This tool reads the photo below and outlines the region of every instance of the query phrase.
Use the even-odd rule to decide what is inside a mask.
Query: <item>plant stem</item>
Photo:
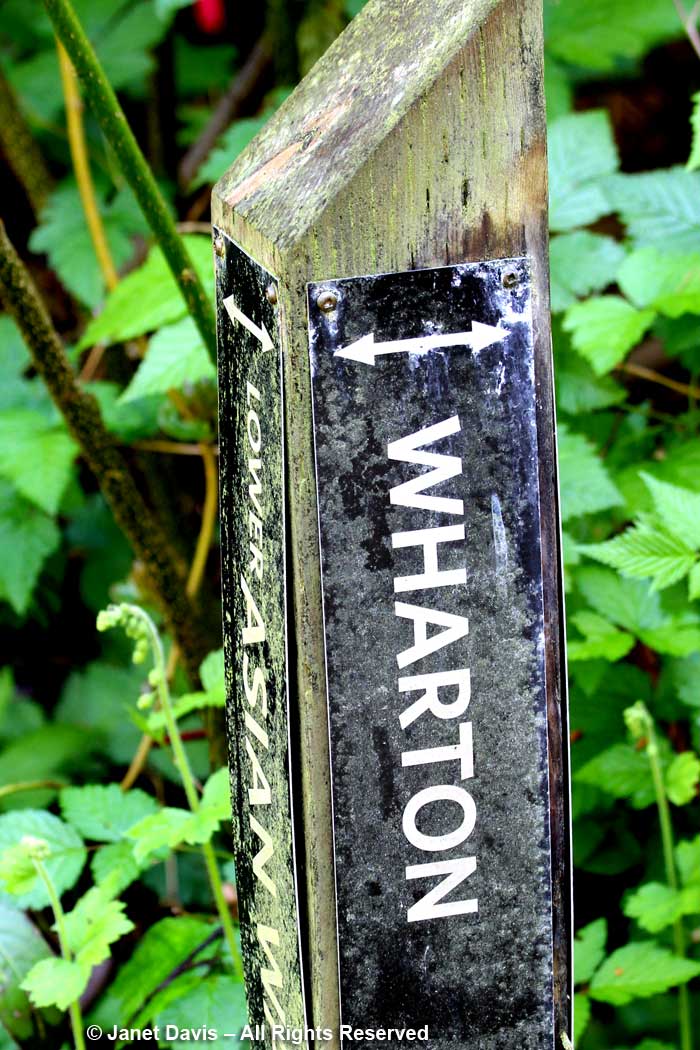
[[[627,362],[619,366],[622,372],[642,378],[671,390],[683,396],[692,397],[700,397],[700,388],[695,387],[669,378],[658,372],[645,366],[636,364],[632,362]]]
[[[115,94],[69,0],[43,0],[53,24],[56,35],[65,48],[82,85],[84,93],[106,138],[109,143],[174,276],[190,313],[198,328],[211,358],[216,363],[216,337],[214,312],[182,240],[177,231],[175,222],[133,134]]]
[[[150,618],[138,606],[124,605],[125,609],[139,616],[147,626],[150,644],[154,657],[155,686],[161,709],[163,713],[175,763],[180,775],[190,810],[195,813],[200,809],[200,803],[193,775],[172,707],[162,644],[159,634]],[[224,896],[222,882],[214,850],[210,842],[204,842],[201,847],[214,899],[231,955],[235,972],[240,979],[243,975],[242,964],[229,909]]]
[[[674,844],[672,822],[662,771],[653,719],[649,716],[648,727],[648,740],[646,751],[650,764],[655,791],[661,834],[666,877],[669,886],[676,891],[679,887],[674,854]],[[693,1050],[692,1022],[691,1018],[689,993],[686,985],[680,985],[679,990],[679,1023],[681,1039],[681,1050]],[[676,955],[685,957],[685,936],[682,919],[678,918],[673,925],[674,946]]]
[[[174,559],[169,540],[157,519],[148,508],[135,481],[129,465],[105,427],[97,402],[80,388],[66,356],[60,339],[53,326],[32,279],[18,256],[0,220],[0,294],[23,335],[35,368],[46,384],[53,400],[61,412],[87,463],[94,474],[118,524],[128,539],[135,555],[143,565],[150,585],[181,651],[192,681],[197,682],[199,665],[211,647],[194,602],[184,592],[182,574]]]
[[[0,70],[0,146],[7,162],[25,191],[33,212],[38,217],[51,190],[53,181],[44,161],[43,157],[21,111],[14,92],[4,74]]]
[[[47,891],[55,919],[56,927],[62,958],[69,962],[73,961],[68,945],[68,939],[65,924],[65,917],[60,900],[48,871],[42,861],[35,858],[33,862],[37,871]],[[69,1013],[76,1050],[85,1050],[82,1015],[78,998],[69,1005]]]
[[[42,789],[59,789],[66,786],[69,781],[54,779],[45,779],[43,780],[26,781],[7,784],[0,787],[0,798],[21,792]]]
[[[68,136],[72,162],[86,221],[95,252],[107,288],[110,292],[117,284],[119,279],[110,251],[105,231],[96,201],[93,179],[91,174],[82,118],[83,106],[78,87],[75,71],[63,45],[58,41],[57,46],[65,105]]]

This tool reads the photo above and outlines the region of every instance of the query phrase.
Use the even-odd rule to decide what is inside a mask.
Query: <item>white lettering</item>
[[[421,450],[422,446],[431,444],[445,437],[458,433],[461,428],[459,418],[455,416],[388,444],[388,458],[413,464],[431,466],[433,469],[392,488],[389,495],[391,504],[452,514],[464,515],[464,508],[462,499],[422,494],[426,488],[439,484],[462,473],[462,462],[460,457],[429,452]]]
[[[422,697],[400,714],[400,726],[405,729],[424,713],[429,710],[438,719],[456,718],[464,714],[469,705],[471,697],[471,681],[469,668],[459,670],[442,672],[399,678],[398,683],[399,692],[409,692],[422,689],[425,691]],[[457,698],[449,704],[438,699],[440,687],[458,686]]]
[[[425,570],[422,574],[397,577],[394,581],[394,589],[397,593],[421,589],[460,585],[466,583],[466,568],[443,570],[438,569],[438,544],[465,540],[465,528],[463,524],[393,533],[392,546],[399,549],[423,545]]]
[[[395,602],[395,612],[397,616],[414,620],[414,645],[397,656],[398,667],[403,668],[453,643],[468,634],[468,621],[466,617],[404,603]],[[434,624],[446,628],[428,638],[427,624]]]
[[[476,807],[471,795],[463,788],[453,785],[441,785],[424,788],[411,798],[405,808],[403,816],[403,830],[406,837],[411,844],[424,851],[433,852],[444,851],[461,844],[473,831],[476,820]],[[421,809],[430,804],[443,801],[454,802],[461,808],[463,817],[461,825],[451,832],[435,835],[425,834],[417,828],[416,819]]]
[[[472,722],[464,722],[459,724],[459,743],[451,745],[412,750],[402,754],[402,765],[406,767],[424,765],[447,761],[460,760],[461,780],[473,777],[474,772],[472,728]]]
[[[471,899],[442,903],[444,897],[451,892],[476,870],[476,858],[468,857],[451,860],[406,866],[406,879],[411,880],[433,876],[445,875],[444,879],[436,885],[419,901],[407,910],[407,922],[427,921],[436,918],[478,912],[478,899]]]

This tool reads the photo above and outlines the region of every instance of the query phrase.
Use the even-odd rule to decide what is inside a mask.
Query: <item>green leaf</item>
[[[547,116],[547,120],[550,125],[558,118],[571,112],[573,108],[573,86],[567,70],[549,55],[545,64],[544,78],[545,82],[545,93]]]
[[[86,758],[93,750],[96,742],[92,739],[86,740],[84,734],[77,727],[48,724],[35,729],[27,728],[25,732],[0,751],[0,784],[35,780],[52,779],[76,769],[84,763]],[[52,787],[26,792],[11,797],[12,808],[38,808],[50,804],[57,792]]]
[[[141,267],[124,277],[107,298],[103,311],[87,327],[78,345],[79,351],[98,343],[112,344],[142,335],[178,321],[186,316],[187,311],[183,298],[160,249],[153,247]],[[213,267],[210,238],[201,236],[185,236],[184,240],[195,270],[206,288],[213,288]]]
[[[700,597],[700,563],[697,563],[691,570],[689,574],[689,599],[692,601]]]
[[[666,793],[671,802],[678,806],[686,805],[695,798],[700,777],[700,759],[693,751],[685,751],[674,758],[666,771],[665,778]]]
[[[122,839],[134,824],[158,810],[157,802],[143,791],[136,789],[125,792],[116,784],[65,788],[61,793],[60,802],[63,818],[79,832],[83,838],[106,842],[116,842]]]
[[[225,975],[215,975],[197,983],[189,992],[170,1004],[157,1015],[156,1022],[162,1030],[169,1024],[186,1031],[193,1026],[192,1018],[197,1018],[197,1024],[213,1029],[219,1033],[218,1038],[207,1044],[214,1050],[223,1050],[230,1046],[240,1045],[241,1041],[224,1037],[223,1033],[237,1033],[248,1023],[245,992],[242,982],[236,981]],[[173,1048],[190,1047],[191,1043],[187,1040],[175,1039],[169,1042]]]
[[[583,1035],[589,1023],[591,1014],[591,1006],[588,996],[582,993],[576,993],[574,996],[574,1044],[577,1045],[579,1040]]]
[[[61,426],[52,425],[39,413],[19,410],[0,413],[0,444],[5,452],[0,462],[0,476],[14,483],[18,492],[37,506],[52,515],[56,513],[71,477],[73,464],[77,451],[77,445]]]
[[[690,889],[676,890],[664,884],[653,882],[640,887],[627,897],[623,909],[626,916],[636,919],[641,928],[651,933],[656,933],[669,926],[684,915],[690,915],[700,911],[700,887]]]
[[[618,629],[607,620],[589,611],[582,611],[571,616],[570,620],[584,637],[584,642],[571,637],[568,642],[568,658],[572,663],[584,660],[603,659],[615,662],[626,655],[635,645],[635,639],[629,634]]]
[[[617,569],[627,576],[652,579],[652,590],[662,590],[688,575],[696,561],[696,554],[680,539],[643,521],[610,540],[599,544],[579,545],[579,549],[588,556]]]
[[[700,313],[700,251],[693,254],[669,254],[652,247],[639,249],[628,256],[619,269],[618,283],[623,293],[638,307],[650,307],[672,318],[677,318],[686,313]]]
[[[23,615],[27,610],[31,596],[45,561],[57,548],[60,542],[60,532],[51,518],[17,493],[15,489],[4,482],[0,482],[0,598],[8,601],[18,615]]]
[[[59,897],[75,884],[85,863],[86,853],[82,840],[75,830],[50,813],[38,810],[21,810],[0,815],[0,856],[4,850],[18,845],[25,835],[48,842],[51,851],[44,864]],[[49,906],[50,901],[46,888],[37,875],[34,886],[14,899],[18,907],[36,910]]]
[[[199,170],[192,184],[192,188],[215,183],[265,125],[272,112],[268,112],[261,116],[244,118],[235,120],[226,131],[218,138],[217,144]]]
[[[692,141],[691,152],[686,167],[687,171],[693,171],[700,168],[700,93],[697,93],[692,96],[693,108],[691,119]]]
[[[29,995],[33,1003],[39,1007],[55,1006],[64,1011],[83,994],[88,983],[91,971],[89,966],[61,958],[53,958],[40,961],[31,970],[20,985]]]
[[[201,803],[201,807],[211,811],[212,815],[216,814],[220,821],[231,819],[231,795],[230,774],[227,767],[223,767],[211,775],[204,786]]]
[[[134,855],[137,862],[141,862],[155,851],[165,846],[171,849],[183,843],[197,845],[209,841],[223,818],[217,809],[203,806],[195,813],[172,807],[164,807],[154,814],[143,819],[129,829],[128,837],[135,840]]]
[[[664,252],[677,253],[700,252],[700,173],[684,171],[681,167],[641,174],[612,176],[605,181],[605,192],[610,203],[610,209],[618,211],[630,237],[636,247],[653,246]]]
[[[563,322],[564,329],[571,333],[573,347],[588,361],[599,376],[607,373],[623,360],[629,350],[636,345],[653,322],[655,315],[653,310],[638,310],[620,296],[607,295],[588,299],[569,308]]]
[[[124,914],[125,904],[120,901],[111,900],[102,887],[92,887],[65,916],[65,931],[68,948],[77,963],[89,967],[95,966],[109,957],[111,944],[133,929],[134,925]]]
[[[574,983],[578,985],[588,983],[604,956],[607,937],[607,921],[602,918],[589,924],[577,933],[574,946],[574,954],[575,968]]]
[[[548,144],[550,200],[550,226],[553,231],[564,231],[590,224],[612,210],[607,197],[602,188],[601,179],[617,171],[619,162],[608,115],[603,109],[584,113],[573,113],[560,117],[550,125]]]
[[[94,881],[99,886],[109,895],[115,896],[119,894],[138,878],[142,870],[142,866],[135,860],[133,843],[127,840],[111,843],[96,851],[93,855],[91,863],[91,869]]]
[[[127,1025],[137,1012],[175,968],[200,947],[211,935],[213,926],[186,914],[175,918],[165,918],[149,928],[139,941],[130,958],[122,966],[91,1020],[107,1028],[117,1023]],[[218,949],[218,945],[211,945],[201,953],[201,958],[210,958]]]
[[[116,383],[97,381],[85,385],[85,389],[96,397],[107,429],[126,443],[154,436],[159,430],[158,414],[162,403],[162,395],[152,395],[144,398],[125,401],[121,400],[122,390]]]
[[[646,998],[666,991],[670,988],[686,983],[700,973],[700,963],[681,958],[649,941],[643,941],[630,944],[614,952],[605,961],[593,978],[590,988],[590,994],[592,998],[619,1006],[641,998]]]
[[[573,777],[576,781],[597,787],[616,798],[630,799],[636,808],[643,808],[654,803],[655,797],[648,758],[643,752],[636,751],[630,744],[617,744],[603,751],[584,765]]]
[[[595,71],[611,72],[619,68],[623,62],[639,59],[655,45],[682,35],[682,29],[675,8],[665,0],[649,0],[644,5],[635,0],[617,0],[612,4],[604,0],[545,0],[545,34],[549,51],[571,64]]]
[[[684,886],[700,887],[700,834],[693,839],[683,841],[677,844],[675,852],[680,877]]]
[[[46,254],[50,265],[68,291],[87,306],[96,307],[102,300],[104,293],[104,281],[96,259],[77,187],[71,178],[60,185],[53,191],[41,213],[39,225],[31,235],[28,245],[32,251]],[[145,223],[130,191],[124,189],[116,195],[109,205],[102,198],[98,203],[113,261],[118,268],[128,261],[133,252],[132,235],[146,233]]]
[[[159,394],[207,379],[215,381],[216,371],[193,321],[188,317],[174,324],[163,327],[152,337],[146,355],[120,399],[120,405],[153,395]]]
[[[30,364],[30,357],[23,338],[13,319],[7,315],[0,315],[0,378],[4,384],[13,380],[19,380]]]
[[[564,339],[568,343],[567,337],[563,336],[561,340],[555,342],[555,368],[556,398],[558,411],[572,415],[583,415],[594,410],[609,407],[624,401],[627,395],[625,389],[609,376],[596,376],[588,362],[571,348],[562,344]]]
[[[640,472],[640,476],[650,492],[657,513],[667,529],[693,549],[700,549],[700,494],[655,478],[648,474]]]
[[[607,509],[622,502],[620,494],[608,475],[606,468],[592,446],[584,436],[571,432],[565,424],[560,424],[557,434],[560,476],[562,520],[567,521],[573,518]]]
[[[36,963],[52,954],[47,944],[29,919],[20,911],[0,900],[0,969],[2,973],[2,993],[0,997],[0,1024],[21,1041],[28,1040],[34,1033],[32,1012],[27,995],[20,987],[22,981]]]
[[[216,694],[225,700],[225,682],[223,649],[219,649],[209,653],[200,666],[199,671],[203,687],[205,691]]]
[[[95,739],[97,746],[106,751],[114,761],[120,764],[128,764],[133,756],[141,734],[131,719],[145,676],[143,669],[137,666],[126,668],[104,662],[96,661],[81,671],[75,671],[67,679],[54,715],[58,721],[81,727],[84,731],[84,739]]]
[[[225,707],[225,699],[219,693],[211,692],[199,692],[184,695],[176,699],[172,705],[174,715],[177,721],[193,711],[211,707]],[[157,710],[148,715],[147,724],[149,733],[160,733],[166,726],[166,719],[163,710]]]
[[[618,270],[626,256],[625,248],[611,237],[584,231],[578,231],[553,237],[550,243],[551,294],[551,307],[554,312],[564,310],[579,298],[601,290],[615,282]]]

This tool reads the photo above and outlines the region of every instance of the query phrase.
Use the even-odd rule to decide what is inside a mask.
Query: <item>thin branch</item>
[[[200,530],[186,586],[186,593],[191,599],[196,596],[201,585],[216,524],[218,504],[218,479],[214,452],[209,445],[203,444],[197,448],[202,457],[205,479],[205,495]],[[129,767],[120,784],[121,790],[126,791],[132,786],[144,768],[153,744],[153,738],[148,734],[143,734]],[[167,680],[172,680],[180,654],[178,644],[173,644],[169,653],[166,670]]]
[[[24,189],[34,214],[38,217],[52,188],[53,181],[40,150],[26,122],[13,90],[2,71],[0,71],[0,146],[9,166]]]
[[[117,521],[141,563],[168,625],[181,649],[192,681],[198,681],[198,666],[209,650],[210,644],[202,627],[198,610],[184,591],[183,580],[162,527],[146,505],[133,477],[128,463],[105,427],[97,402],[81,389],[66,357],[64,349],[31,277],[19,258],[0,220],[0,292],[7,308],[22,332],[36,370],[42,378],[95,477]]]
[[[621,370],[626,373],[649,381],[669,389],[685,397],[696,399],[700,399],[700,388],[696,387],[671,379],[656,371],[645,366],[630,362],[626,362],[620,366]]]
[[[229,87],[217,104],[209,120],[199,137],[183,157],[178,170],[178,182],[181,188],[187,188],[213,147],[220,134],[228,128],[271,65],[272,57],[270,41],[264,33],[257,41],[243,66],[233,79]]]
[[[700,15],[700,4],[696,3],[689,14],[680,0],[673,0],[684,29],[693,48],[700,58],[700,34],[697,27],[698,16]]]
[[[170,441],[166,439],[144,439],[130,443],[129,447],[144,451],[156,452],[169,454],[193,456],[202,456],[202,445],[182,442]],[[210,446],[205,446],[211,451],[214,456],[218,456],[218,447]]]
[[[104,227],[98,207],[91,173],[82,117],[83,106],[74,69],[63,45],[58,41],[57,46],[66,113],[67,130],[72,162],[87,226],[107,290],[110,291],[118,285],[119,277],[111,255]]]
[[[84,94],[146,218],[179,287],[189,311],[199,330],[212,361],[216,362],[216,335],[214,311],[182,239],[179,235],[167,204],[129,126],[116,96],[69,0],[43,0],[56,34],[65,48],[81,82]]]

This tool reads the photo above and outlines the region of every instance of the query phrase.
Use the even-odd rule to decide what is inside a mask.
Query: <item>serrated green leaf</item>
[[[616,951],[606,959],[592,980],[589,993],[592,998],[619,1006],[641,998],[646,998],[666,991],[670,988],[686,983],[700,973],[700,964],[680,957],[650,941],[643,941],[630,944]]]
[[[84,735],[77,727],[51,724],[41,725],[36,729],[25,723],[25,731],[0,751],[0,785],[32,780],[61,779],[61,775],[77,768],[95,748],[95,739],[86,740]],[[42,788],[37,790],[24,792],[12,799],[12,808],[26,807],[36,809],[50,804],[56,793],[56,788]]]
[[[29,995],[33,1003],[39,1007],[57,1006],[60,1010],[65,1010],[83,994],[88,983],[91,971],[91,967],[61,958],[53,958],[40,961],[32,968],[20,985]]]
[[[116,383],[100,381],[85,384],[86,391],[94,395],[101,409],[106,428],[126,443],[153,436],[159,432],[158,414],[162,403],[163,395],[153,395],[138,399],[129,400],[124,402],[120,400],[122,391]]]
[[[700,252],[700,173],[686,171],[679,167],[640,174],[610,176],[605,183],[605,190],[611,209],[617,211],[626,225],[628,234],[636,247],[653,246],[664,252],[679,253]]]
[[[584,231],[578,231],[553,237],[550,242],[551,304],[553,312],[561,311],[573,304],[579,298],[600,290],[615,282],[617,273],[626,256],[625,248],[611,237]]]
[[[124,404],[166,392],[171,389],[180,389],[186,384],[195,384],[205,379],[216,381],[216,371],[193,321],[189,317],[162,328],[151,338],[146,355],[120,399],[120,404]]]
[[[574,949],[575,970],[574,981],[576,985],[588,983],[604,956],[607,937],[607,921],[601,917],[577,932],[575,940]]]
[[[562,520],[567,521],[573,518],[610,508],[622,502],[621,496],[611,480],[603,463],[596,453],[594,448],[584,436],[571,432],[566,425],[560,424],[557,437],[560,475]]]
[[[208,692],[214,693],[225,697],[224,657],[222,648],[209,653],[200,666],[199,670],[203,688]]]
[[[39,842],[49,848],[44,839],[38,840],[30,836],[25,836],[16,844],[5,848],[0,855],[0,884],[6,892],[14,896],[21,896],[31,891],[40,879],[28,843],[35,844]]]
[[[152,248],[143,265],[122,279],[107,299],[103,311],[89,324],[78,345],[79,351],[98,343],[112,344],[142,335],[178,321],[186,316],[187,309],[179,289],[159,248]],[[213,288],[213,270],[211,244],[209,237],[191,235],[183,238],[196,272],[206,288]]]
[[[693,549],[700,549],[700,494],[655,478],[641,471],[640,476],[649,490],[657,513],[667,529]]]
[[[202,807],[208,809],[222,821],[231,818],[231,798],[230,775],[227,767],[223,767],[210,776],[204,786],[201,803]]]
[[[622,403],[627,397],[626,390],[609,376],[597,376],[587,361],[572,349],[563,352],[556,344],[556,361],[555,374],[557,406],[559,411],[571,415],[584,415],[589,412]]]
[[[641,928],[651,933],[656,933],[670,925],[683,915],[683,897],[682,892],[660,883],[652,882],[640,887],[626,899],[623,909],[625,915],[637,920]]]
[[[588,556],[619,570],[624,575],[639,578],[652,578],[652,590],[662,590],[688,575],[696,561],[696,553],[677,537],[647,523],[639,523],[612,539],[599,544],[579,545],[579,549]]]
[[[700,93],[697,93],[692,96],[693,108],[691,116],[691,120],[692,142],[690,155],[686,167],[687,171],[693,171],[700,168]]]
[[[694,888],[700,886],[700,834],[693,839],[683,841],[677,844],[675,852],[677,865],[681,880],[684,886]]]
[[[97,850],[93,855],[91,863],[91,870],[95,883],[111,896],[116,896],[138,878],[142,870],[142,866],[135,860],[133,842],[126,840],[111,843]]]
[[[578,587],[590,606],[612,622],[621,626],[638,635],[641,630],[654,629],[664,624],[664,614],[661,608],[659,595],[650,591],[648,585],[636,580],[622,578],[616,573],[607,569],[587,568],[579,571],[576,578]]]
[[[624,294],[639,308],[651,307],[671,318],[677,318],[686,313],[700,313],[700,252],[685,254],[671,254],[652,247],[638,249],[629,255],[619,268],[618,283]]]
[[[80,671],[73,672],[66,681],[54,717],[62,723],[82,727],[86,739],[94,738],[99,748],[105,750],[118,764],[129,764],[140,737],[140,732],[130,718],[145,679],[145,673],[141,667],[135,666],[125,668],[104,662],[96,661]]]
[[[574,996],[574,1043],[577,1044],[579,1039],[582,1037],[588,1026],[591,1014],[591,1006],[588,996],[582,993],[576,993]]]
[[[44,840],[50,845],[50,856],[43,862],[59,897],[75,884],[85,863],[86,853],[82,840],[74,829],[49,812],[38,810],[19,810],[0,815],[0,856],[7,848],[16,846],[26,836]],[[50,900],[46,889],[38,876],[32,888],[13,899],[19,907],[37,910],[49,906]]]
[[[45,561],[57,548],[60,542],[60,531],[50,517],[24,498],[6,482],[0,482],[0,598],[8,601],[17,614],[23,615],[28,608],[31,596]]]
[[[574,638],[568,638],[568,657],[571,662],[600,659],[613,662],[619,660],[633,648],[635,643],[633,636],[620,630],[603,618],[587,610],[584,610],[571,616],[570,621],[584,637],[584,641]]]
[[[83,303],[94,308],[100,303],[104,295],[104,280],[96,259],[77,187],[73,180],[69,179],[54,190],[41,213],[39,224],[30,237],[29,246],[33,252],[47,254],[50,265],[67,290]],[[146,232],[145,223],[130,191],[123,190],[107,205],[102,199],[99,203],[101,215],[113,261],[118,268],[128,261],[133,252],[132,236]]]
[[[685,751],[674,758],[665,773],[665,782],[666,792],[670,801],[679,806],[686,805],[695,798],[700,777],[700,759],[693,751]]]
[[[213,926],[186,914],[175,918],[166,918],[151,926],[139,941],[129,960],[122,966],[91,1020],[107,1028],[117,1023],[127,1025],[146,1001],[181,962],[198,949],[211,935]],[[215,944],[202,951],[201,958],[210,958],[219,948]]]
[[[232,981],[230,976],[216,975],[200,982],[165,1008],[157,1015],[156,1022],[163,1031],[168,1023],[186,1032],[191,1026],[193,1017],[198,1018],[198,1023],[219,1032],[218,1039],[210,1042],[211,1050],[225,1050],[226,1047],[247,1044],[247,1040],[224,1038],[223,1033],[238,1033],[248,1023],[245,993],[242,981]],[[186,1040],[174,1039],[171,1044],[173,1048],[188,1047],[192,1045]]]
[[[196,710],[212,707],[225,707],[225,700],[219,693],[197,692],[178,697],[172,704],[174,717],[178,720]],[[160,733],[166,726],[166,719],[163,710],[157,710],[149,714],[147,724],[149,733]]]
[[[604,110],[566,114],[550,124],[548,144],[550,205],[550,228],[555,231],[566,231],[578,227],[588,225],[612,210],[601,186],[601,179],[617,170],[619,162],[608,115]]]
[[[34,1032],[31,1007],[27,996],[20,986],[22,981],[37,962],[51,956],[51,950],[32,923],[22,912],[0,900],[0,969],[2,973],[2,993],[0,997],[0,1024],[21,1041],[30,1039]]]
[[[694,565],[689,574],[689,598],[691,601],[700,598],[700,562]]]
[[[172,807],[164,807],[154,814],[143,819],[131,827],[127,836],[135,841],[134,855],[137,862],[141,862],[154,852],[165,846],[171,849],[184,842],[193,845],[201,844],[210,840],[222,819],[217,808],[202,806],[196,813]]]
[[[591,70],[610,72],[617,69],[623,61],[627,62],[640,58],[656,44],[681,36],[682,29],[674,7],[665,0],[651,0],[642,6],[635,0],[615,0],[614,4],[601,0],[545,0],[545,31],[548,50],[569,63]]]
[[[575,773],[574,780],[597,787],[616,798],[632,800],[632,804],[638,809],[653,804],[655,798],[649,762],[645,754],[635,750],[630,744],[617,744],[603,751]]]
[[[105,785],[88,785],[81,787],[68,787],[61,792],[60,803],[63,818],[85,838],[105,842],[118,842],[135,823],[158,811],[157,801],[138,788],[123,792],[117,784]]]
[[[88,967],[94,967],[109,957],[111,944],[133,929],[135,925],[124,915],[125,905],[122,901],[110,900],[103,887],[92,887],[79,900],[71,911],[64,915],[64,928],[68,949],[78,964]]]
[[[638,310],[620,296],[607,295],[590,298],[568,308],[562,325],[571,335],[573,347],[587,360],[598,375],[604,375],[622,361],[629,350],[635,346],[654,321],[655,310]]]
[[[72,474],[72,467],[77,451],[77,445],[61,426],[51,425],[40,413],[17,410],[0,413],[0,445],[5,453],[0,460],[0,475],[13,483],[18,492],[37,506],[52,515],[56,513]]]
[[[230,126],[218,139],[217,144],[199,170],[192,184],[192,188],[215,183],[265,125],[270,117],[271,111],[260,116],[237,119]]]

